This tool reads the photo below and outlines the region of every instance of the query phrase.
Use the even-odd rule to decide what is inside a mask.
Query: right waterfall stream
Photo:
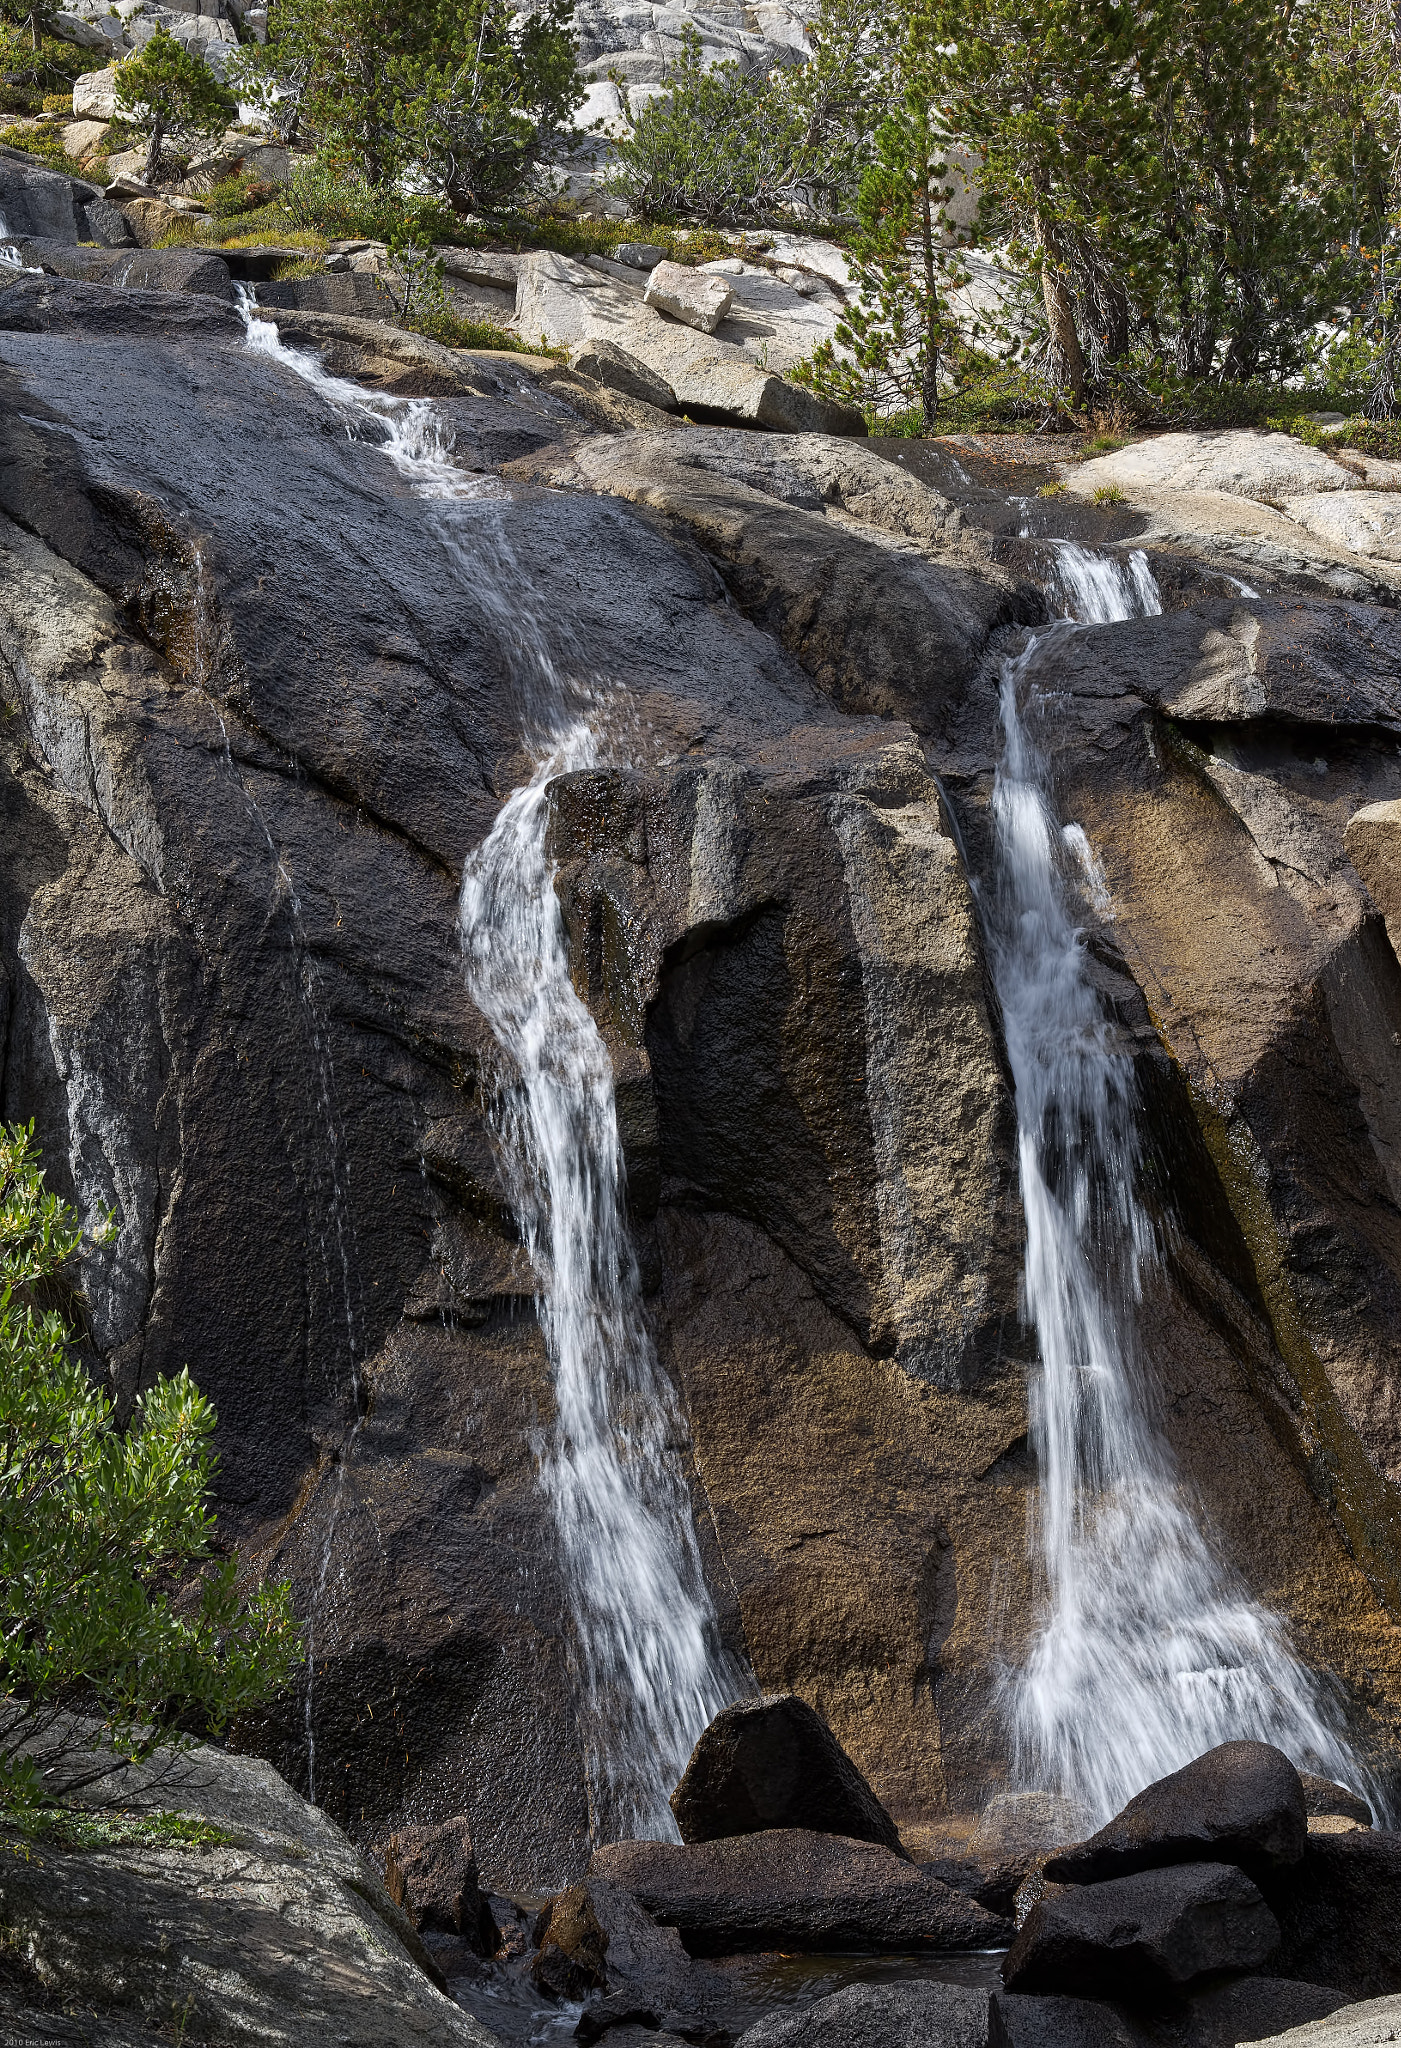
[[[1158,614],[1162,604],[1144,554],[1122,561],[1058,543],[1054,588],[1068,615],[1037,632],[1001,669],[1001,716],[1006,739],[992,794],[996,864],[985,907],[992,970],[1002,1009],[1016,1098],[1020,1183],[1026,1223],[1025,1296],[1041,1360],[1032,1388],[1031,1427],[1039,1477],[1033,1538],[1045,1603],[1026,1659],[1009,1684],[1016,1781],[1078,1800],[1102,1823],[1143,1787],[1225,1740],[1248,1738],[1276,1743],[1301,1767],[1358,1785],[1366,1778],[1335,1726],[1334,1701],[1292,1653],[1279,1620],[1254,1600],[1219,1557],[1152,1415],[1138,1338],[1145,1279],[1157,1254],[1154,1227],[1138,1193],[1140,1107],[1134,1072],[1091,982],[1066,875],[1092,858],[1078,827],[1061,828],[1050,797],[1048,765],[1033,736],[1039,708],[1038,670],[1079,629]]]

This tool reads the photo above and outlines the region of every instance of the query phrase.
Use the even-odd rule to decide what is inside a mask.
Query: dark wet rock
[[[1210,1859],[1233,1863],[1256,1872],[1277,1869],[1297,1862],[1304,1850],[1308,1818],[1299,1774],[1281,1751],[1263,1743],[1236,1742],[1221,1745],[1141,1792],[1095,1836],[1048,1859],[1045,1875],[1056,1883],[1091,1884],[1143,1870]]]
[[[1135,2033],[1122,2013],[1110,2003],[1088,1997],[997,1993],[990,1999],[988,2048],[1139,2048]]]
[[[774,1829],[801,1829],[879,1843],[903,1856],[898,1830],[823,1719],[807,1702],[791,1694],[738,1702],[715,1717],[700,1738],[670,1802],[684,1843],[694,1843]]]
[[[403,1827],[391,1836],[385,1852],[385,1886],[390,1895],[420,1929],[458,1935],[478,1954],[494,1955],[500,1936],[482,1891],[468,1822],[463,1815],[435,1824]]]
[[[972,1892],[990,1909],[1020,1920],[1013,1905],[1026,1882],[1045,1865],[1049,1854],[1080,1835],[1091,1816],[1081,1804],[1057,1795],[1031,1792],[996,1795],[987,1805],[968,1844],[968,1857],[978,1876]]]
[[[878,1844],[789,1829],[681,1846],[657,1843],[615,1843],[596,1850],[589,1871],[630,1893],[655,1920],[678,1929],[690,1954],[702,1956],[765,1948],[816,1950],[869,1947],[876,1949],[944,1950],[995,1945],[1007,1924]]]
[[[102,201],[101,187],[54,172],[20,151],[0,147],[0,211],[8,237],[48,237],[71,246],[78,242],[87,226],[85,210],[90,203]]]
[[[1401,1834],[1378,1830],[1363,1830],[1341,1835],[1310,1835],[1300,1864],[1271,1888],[1270,1896],[1281,1927],[1280,1973],[1335,1988],[1353,1999],[1366,1999],[1401,1990]]]
[[[110,248],[134,247],[138,241],[123,209],[103,198],[86,201],[82,208],[83,222],[86,232],[79,238]]]
[[[1171,2048],[1233,2048],[1236,2043],[1259,2041],[1324,2018],[1347,2004],[1346,1993],[1277,1976],[1247,1975],[1192,1995],[1178,2008],[1169,2010],[1159,2019],[1155,2034]]]
[[[128,290],[199,294],[233,303],[235,294],[228,266],[213,252],[179,248],[144,250],[132,247],[72,248],[55,241],[27,238],[17,244],[24,261],[49,273],[87,283]]]
[[[592,1876],[559,1896],[550,1906],[531,1971],[534,1984],[556,1998],[588,2000],[576,2032],[587,2043],[622,2028],[643,2027],[700,2039],[723,2029],[732,2001],[725,1985],[702,1964],[692,1961],[675,1927],[658,1925],[624,1889]]]
[[[1075,1888],[1034,1906],[1002,1965],[1008,1991],[1139,1996],[1186,1985],[1209,1971],[1253,1971],[1273,1955],[1280,1941],[1280,1927],[1254,1883],[1230,1865],[1199,1863],[1149,1871]]]
[[[970,1987],[927,1980],[887,1984],[851,1984],[796,2013],[775,2012],[742,2034],[735,2048],[937,2048],[988,2048],[988,1993]]]
[[[1374,1817],[1371,1806],[1362,1796],[1342,1785],[1308,1772],[1299,1772],[1308,1817],[1339,1816],[1355,1820],[1364,1827],[1372,1827]]]
[[[267,282],[258,286],[258,303],[275,315],[279,310],[344,315],[373,320],[392,321],[396,310],[388,283],[368,273],[342,273]]]

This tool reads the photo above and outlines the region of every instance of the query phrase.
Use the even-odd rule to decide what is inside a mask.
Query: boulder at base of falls
[[[1016,1898],[1032,1874],[1044,1864],[1049,1853],[1080,1835],[1091,1815],[1081,1804],[1052,1793],[1001,1793],[989,1801],[965,1851],[966,1861],[977,1874],[974,1885],[962,1885],[991,1910],[1011,1916]]]
[[[1007,1937],[1008,1924],[879,1844],[802,1830],[784,1829],[689,1845],[637,1842],[609,1844],[595,1852],[589,1871],[629,1892],[654,1919],[678,1929],[690,1954],[706,1956],[770,1948],[829,1951],[845,1948],[938,1951],[996,1946]]]
[[[482,1891],[467,1817],[457,1816],[435,1825],[403,1827],[390,1838],[385,1854],[385,1885],[389,1895],[419,1930],[456,1935],[478,1954],[493,1955],[498,1947],[498,1931]]]
[[[878,1843],[903,1857],[905,1853],[895,1824],[819,1713],[795,1694],[783,1694],[735,1703],[716,1716],[700,1737],[670,1803],[684,1842],[697,1843],[777,1829],[800,1829]]]
[[[1213,1986],[1209,1991],[1143,2006],[1062,1995],[996,1994],[990,2002],[988,2048],[1131,2048],[1230,2048],[1265,2031],[1296,2027],[1325,2017],[1346,2003],[1341,1993],[1276,1977],[1248,1976]]]
[[[742,2035],[735,2048],[933,2048],[985,2048],[988,2034],[988,1993],[975,1988],[929,1980],[885,1984],[850,1984],[798,2012],[775,2011]]]
[[[747,2022],[753,2011],[741,2001],[737,2012],[731,1988],[706,1964],[692,1961],[676,1928],[659,1926],[626,1891],[602,1879],[589,1878],[563,1892],[550,1906],[531,1973],[538,1988],[555,1998],[588,2000],[577,2027],[578,2038],[588,2043],[619,2029],[646,2028],[696,2038],[717,2034],[729,2037]]]
[[[157,2038],[252,2048],[336,2043],[338,2048],[495,2048],[494,2037],[437,1989],[436,1969],[405,1914],[391,1900],[372,1867],[328,1816],[299,1797],[265,1761],[197,1745],[184,1753],[160,1752],[144,1766],[120,1766],[69,1796],[84,1809],[106,1806],[99,1832],[47,1831],[36,1841],[0,1831],[0,1925],[6,1930],[8,1961],[0,1982],[0,2039],[120,2048]],[[91,1774],[95,1759],[83,1748],[50,1778],[55,1793]],[[77,2008],[85,2015],[75,2032],[60,2015]]]
[[[1310,1834],[1301,1862],[1267,1889],[1281,1928],[1280,1969],[1285,1975],[1336,1988],[1357,2000],[1401,1991],[1401,1835],[1379,1830],[1357,1830],[1346,1834]]]
[[[1257,1888],[1241,1871],[1220,1863],[1198,1863],[1139,1873],[1047,1897],[1033,1908],[1002,1964],[1007,1990],[1144,1997],[1182,1987],[1208,1972],[1255,1970],[1279,1948],[1280,1926]]]
[[[1311,1773],[1299,1772],[1304,1795],[1306,1812],[1311,1823],[1315,1818],[1338,1817],[1350,1819],[1367,1828],[1373,1826],[1373,1814],[1369,1803],[1358,1794],[1339,1784]],[[1401,805],[1397,805],[1398,830],[1401,834]],[[1401,908],[1401,892],[1398,893],[1398,908]]]
[[[1256,1872],[1295,1864],[1303,1853],[1308,1817],[1298,1773],[1281,1751],[1263,1743],[1236,1742],[1220,1745],[1178,1771],[1148,1786],[1096,1835],[1046,1861],[1046,1876],[1057,1883],[1092,1884],[1144,1870],[1205,1860],[1236,1863]]]
[[[1346,827],[1344,841],[1346,855],[1384,916],[1395,942],[1401,939],[1401,799],[1364,805],[1353,814]]]

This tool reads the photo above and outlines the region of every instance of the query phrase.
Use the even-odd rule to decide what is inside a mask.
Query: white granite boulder
[[[667,260],[652,267],[644,295],[645,304],[705,334],[713,334],[733,303],[734,293],[727,280]]]

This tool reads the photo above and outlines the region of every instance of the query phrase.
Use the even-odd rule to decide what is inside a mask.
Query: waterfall
[[[1082,626],[1157,614],[1162,606],[1145,557],[1136,551],[1125,563],[1059,543],[1051,585],[1070,615],[1032,635],[1024,651],[1001,666],[1001,712],[1005,743],[992,794],[996,862],[986,924],[1016,1094],[1021,1192],[1026,1219],[1025,1296],[1041,1359],[1032,1389],[1031,1422],[1040,1480],[1034,1540],[1044,1581],[1045,1613],[1009,1696],[1019,1781],[1078,1799],[1102,1823],[1142,1787],[1227,1739],[1275,1742],[1301,1766],[1358,1785],[1365,1777],[1334,1727],[1332,1699],[1292,1656],[1279,1620],[1256,1603],[1217,1557],[1150,1412],[1137,1332],[1146,1280],[1157,1257],[1154,1229],[1138,1195],[1140,1107],[1132,1065],[1093,991],[1066,881],[1073,874],[1093,897],[1098,867],[1079,827],[1059,828],[1050,797],[1048,766],[1029,729],[1038,707],[1036,675],[1050,654]]]
[[[327,373],[313,354],[288,348],[243,295],[250,346],[290,367],[343,416],[348,437],[377,444],[419,495],[462,585],[483,613],[518,693],[525,742],[536,763],[531,778],[509,796],[485,841],[465,862],[459,907],[467,986],[506,1056],[488,1110],[506,1163],[518,1224],[539,1278],[538,1314],[553,1374],[557,1419],[540,1448],[541,1482],[554,1510],[573,1615],[575,1667],[595,1838],[679,1838],[667,1799],[707,1721],[751,1684],[723,1650],[701,1563],[682,1460],[684,1421],[649,1334],[625,1208],[625,1177],[609,1052],[571,979],[565,929],[546,843],[552,779],[606,760],[607,688],[559,657],[568,637],[521,576],[499,515],[503,484],[458,470],[432,402],[377,395]]]

